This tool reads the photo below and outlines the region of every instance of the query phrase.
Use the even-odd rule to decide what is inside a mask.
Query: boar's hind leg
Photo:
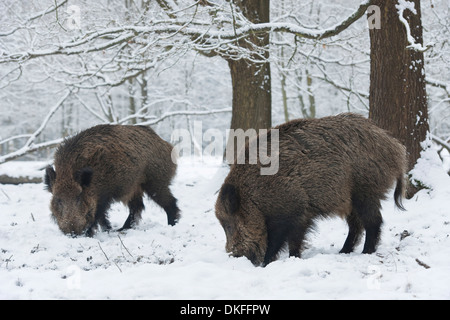
[[[382,218],[380,211],[381,206],[379,198],[369,198],[362,201],[357,200],[359,199],[353,200],[353,207],[359,215],[363,226],[366,232],[364,248],[362,253],[370,254],[376,251],[376,247],[379,241],[381,232]]]
[[[341,253],[349,253],[353,252],[354,248],[359,242],[360,241],[363,230],[363,226],[360,218],[357,212],[356,212],[354,208],[351,213],[346,219],[347,223],[349,227],[349,233],[343,247],[340,252]]]
[[[147,188],[146,192],[149,196],[151,198],[160,206],[164,209],[167,215],[168,220],[168,224],[173,226],[178,222],[179,216],[179,209],[177,206],[177,200],[172,194],[168,186],[162,188],[157,191]]]
[[[130,211],[129,215],[122,228],[117,231],[120,231],[133,227],[139,221],[141,217],[141,214],[145,207],[144,206],[142,198],[142,194],[138,195],[137,195],[132,199],[128,202],[129,211]]]

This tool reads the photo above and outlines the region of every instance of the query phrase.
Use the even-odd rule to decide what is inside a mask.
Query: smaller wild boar
[[[174,225],[179,218],[179,210],[176,201],[169,188],[170,183],[176,172],[176,164],[172,162],[171,157],[172,145],[162,139],[150,128],[142,126],[110,125],[99,125],[88,129],[64,141],[56,151],[54,161],[54,169],[50,166],[46,168],[45,180],[46,188],[53,194],[50,206],[53,217],[62,232],[66,234],[92,236],[99,225],[105,230],[109,230],[111,226],[107,215],[107,211],[113,201],[121,201],[129,207],[129,216],[120,230],[130,228],[139,222],[144,206],[142,197],[144,192],[166,211],[169,225]]]
[[[349,233],[340,253],[351,253],[358,242],[364,230],[366,234],[363,253],[374,253],[379,241],[382,221],[380,200],[384,199],[387,192],[396,182],[394,196],[396,205],[403,210],[401,202],[405,186],[406,150],[398,141],[363,117],[355,114],[348,113],[319,119],[304,119],[294,120],[274,128],[267,134],[267,150],[271,150],[269,137],[273,129],[278,130],[279,169],[277,173],[270,175],[260,175],[261,160],[256,164],[233,164],[220,190],[215,208],[216,215],[226,233],[226,251],[235,256],[245,256],[256,265],[266,265],[274,260],[282,247],[287,242],[290,256],[300,257],[304,244],[305,235],[314,225],[315,219],[337,215],[347,220]],[[249,153],[247,142],[244,152]],[[264,139],[260,135],[255,139]]]

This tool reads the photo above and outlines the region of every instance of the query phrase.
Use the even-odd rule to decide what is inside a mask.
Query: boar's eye
[[[63,208],[63,201],[59,198],[54,198],[53,203],[56,208],[60,210]]]
[[[233,226],[232,225],[232,224],[227,223],[223,225],[223,227],[225,231],[226,234],[229,235],[233,234],[234,230]]]
[[[240,204],[240,197],[238,191],[234,185],[229,184],[225,184],[222,186],[221,193],[221,200],[225,209],[226,213],[230,214],[230,215],[235,213],[238,211]]]

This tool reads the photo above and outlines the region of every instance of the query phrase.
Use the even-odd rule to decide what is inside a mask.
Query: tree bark
[[[392,135],[400,140],[406,147],[408,155],[408,171],[412,169],[416,163],[422,149],[421,144],[426,138],[429,129],[423,52],[408,48],[408,43],[405,25],[400,22],[396,6],[397,1],[376,0],[374,4],[380,7],[381,17],[381,29],[370,29],[371,54],[369,116],[377,125],[389,131]],[[423,43],[420,4],[420,0],[413,0],[417,15],[408,10],[404,11],[404,16],[408,22],[412,35],[417,43]],[[407,194],[411,198],[417,190],[410,182]]]
[[[230,68],[233,94],[232,101],[232,112],[231,129],[241,129],[246,130],[252,128],[256,130],[269,128],[271,125],[271,92],[270,67],[269,63],[257,64],[242,59],[237,61],[229,60],[228,63]]]
[[[248,129],[253,129],[257,130],[270,128],[272,120],[271,111],[271,76],[269,59],[269,33],[257,35],[253,34],[242,40],[238,40],[238,45],[242,48],[253,50],[257,47],[263,49],[257,54],[251,54],[250,59],[243,58],[236,60],[232,58],[227,58],[228,64],[230,69],[232,85],[232,116],[230,129],[241,129],[245,131]],[[253,23],[261,23],[270,21],[270,0],[235,0],[234,3],[242,12],[247,19]],[[231,147],[230,143],[233,142],[234,146],[234,154],[237,154],[236,145],[230,138],[226,148]],[[264,62],[257,62],[262,60],[263,57]]]
[[[265,62],[260,63],[245,59],[234,60],[228,59],[231,76],[233,93],[232,104],[233,109],[230,129],[241,129],[246,130],[252,128],[256,130],[270,128],[271,126],[271,78],[269,58],[269,33],[260,35],[250,35],[246,40],[239,40],[239,46],[243,48],[252,49],[252,45],[266,50],[261,54],[264,58]],[[270,0],[235,0],[234,2],[242,11],[245,17],[253,23],[261,23],[270,21]],[[262,60],[260,56],[254,59],[256,60]]]

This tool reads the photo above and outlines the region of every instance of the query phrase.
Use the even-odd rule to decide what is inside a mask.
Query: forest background
[[[227,128],[266,128],[296,118],[313,118],[350,111],[370,116],[378,125],[389,130],[408,147],[411,170],[422,150],[421,142],[429,135],[443,150],[449,148],[450,132],[450,91],[449,6],[446,0],[412,1],[346,0],[337,2],[331,1],[255,0],[246,1],[130,0],[109,0],[91,1],[75,0],[17,1],[3,0],[0,4],[3,13],[0,19],[0,163],[15,159],[47,159],[63,138],[98,123],[140,124],[151,125],[164,139],[169,140],[174,129],[185,128],[192,133],[193,148],[199,153],[208,141],[199,141],[194,135],[194,121],[202,121],[202,129],[215,128],[224,133]]]

